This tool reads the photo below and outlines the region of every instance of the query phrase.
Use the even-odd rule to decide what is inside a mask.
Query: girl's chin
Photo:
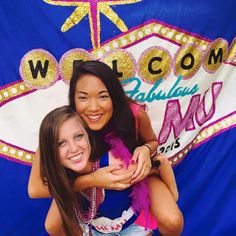
[[[81,163],[76,163],[70,168],[74,170],[73,171],[77,172],[78,173],[84,172],[82,171],[85,169],[85,165]]]
[[[94,131],[98,131],[102,129],[104,126],[99,124],[91,124],[93,125],[88,125],[90,130]]]
[[[80,166],[78,168],[78,166],[74,168],[74,171],[79,174],[86,174],[92,171],[89,170],[91,169],[86,166],[88,165],[82,165]]]

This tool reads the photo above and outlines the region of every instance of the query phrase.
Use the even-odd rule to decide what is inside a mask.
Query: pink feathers
[[[149,205],[150,204],[149,197],[149,192],[146,179],[143,180],[137,183],[132,186],[132,190],[130,196],[132,199],[132,207],[135,213],[141,212],[143,209],[145,214],[145,218],[148,219]],[[128,149],[124,144],[121,139],[116,136],[112,133],[110,133],[106,135],[105,140],[110,146],[110,150],[115,158],[119,158],[121,160],[125,162],[127,168],[131,161],[132,157],[132,156]]]

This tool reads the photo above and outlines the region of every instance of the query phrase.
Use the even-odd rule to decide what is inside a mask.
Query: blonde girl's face
[[[59,156],[61,162],[63,166],[74,171],[78,173],[85,173],[90,170],[89,169],[89,159],[91,152],[91,148],[88,137],[87,133],[76,117],[72,117],[65,121],[63,123],[60,129],[58,142]]]
[[[80,77],[76,85],[75,97],[75,101],[76,111],[80,114],[91,130],[98,131],[102,129],[110,120],[112,116],[113,112],[113,106],[111,98],[107,89],[103,82],[99,78],[94,75],[89,74],[85,74]]]

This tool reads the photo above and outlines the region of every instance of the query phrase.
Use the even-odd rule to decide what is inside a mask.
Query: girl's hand
[[[122,169],[123,168],[121,165],[117,164],[118,165],[109,165],[111,166],[101,168],[91,174],[93,180],[92,180],[94,184],[93,185],[104,189],[123,190],[131,186],[131,178],[134,172],[134,170],[128,170],[121,174],[115,174],[115,172]]]
[[[151,168],[150,150],[145,146],[138,146],[134,151],[133,158],[132,156],[131,164],[137,163],[137,168],[135,172],[132,177],[132,184],[136,182],[138,182],[143,179],[148,175]]]

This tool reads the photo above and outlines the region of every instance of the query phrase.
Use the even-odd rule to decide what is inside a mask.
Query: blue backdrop
[[[180,194],[179,205],[184,215],[185,221],[183,236],[219,236],[223,235],[232,236],[236,234],[235,200],[236,196],[235,180],[236,176],[236,129],[233,124],[230,128],[192,150],[187,155],[174,169]],[[22,81],[19,71],[20,62],[23,56],[32,49],[42,48],[50,52],[58,62],[64,53],[73,48],[82,48],[89,51],[93,49],[89,23],[88,15],[64,34],[60,31],[61,26],[74,10],[75,6],[67,6],[53,5],[40,0],[1,0],[0,9],[0,72],[0,89],[3,93],[9,85]],[[177,1],[169,0],[144,0],[125,5],[126,1],[116,1],[124,4],[110,6],[124,22],[129,30],[150,20],[158,20],[211,40],[218,38],[224,38],[230,44],[236,35],[236,4],[235,0],[214,0],[203,1],[181,0]],[[31,166],[29,162],[16,162],[14,158],[4,155],[3,148],[0,153],[0,186],[1,191],[0,200],[0,236],[36,236],[47,235],[44,229],[44,222],[48,207],[51,199],[41,199],[33,200],[28,197],[27,190],[27,184]],[[101,32],[99,35],[101,44],[110,39],[116,37],[122,33],[107,17],[101,14],[100,21]],[[0,149],[3,143],[11,143],[4,139],[4,123],[0,123]],[[224,102],[236,103],[236,98],[232,94],[232,100]],[[1,101],[1,107],[7,106],[7,103]],[[14,136],[14,129],[8,136]],[[29,106],[35,106],[29,102]]]

